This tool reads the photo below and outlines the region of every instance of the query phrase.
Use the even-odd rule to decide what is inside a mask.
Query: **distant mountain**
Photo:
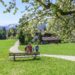
[[[8,24],[10,25],[6,26],[6,29],[9,30],[10,28],[14,28],[14,29],[19,25],[17,24]]]
[[[19,25],[17,24],[8,24],[10,25],[0,26],[0,29],[6,28],[4,29],[9,30],[11,28],[15,28]]]
[[[1,29],[5,28],[5,26],[0,26],[0,30]]]

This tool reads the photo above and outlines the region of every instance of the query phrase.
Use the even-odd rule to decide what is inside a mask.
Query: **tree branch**
[[[57,12],[56,13],[58,12],[62,15],[70,15],[75,13],[75,10],[74,10],[70,11],[72,10],[64,12],[61,8],[60,10],[59,7],[55,4],[54,4],[49,1],[47,5],[46,5],[40,0],[36,0],[47,9],[51,9],[50,8],[51,5],[57,8]]]
[[[75,13],[75,10],[71,11],[61,12],[61,15],[70,15]]]
[[[42,5],[47,9],[49,9],[51,5],[50,0],[47,5],[42,2],[41,0],[37,0],[37,2],[38,2]]]

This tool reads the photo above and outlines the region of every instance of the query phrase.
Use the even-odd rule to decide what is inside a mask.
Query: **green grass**
[[[0,59],[0,75],[75,75],[75,62],[66,61],[58,59],[53,58],[41,57],[41,59],[39,60],[31,60],[25,61],[19,60],[21,61],[14,61],[16,62],[7,60],[3,60],[1,61]]]
[[[31,59],[26,58],[28,59],[21,58],[16,60],[18,61],[13,61],[9,59],[8,55],[9,49],[13,43],[16,41],[14,40],[4,40],[0,41],[0,75],[75,75],[75,62],[68,61],[60,59],[53,58],[47,57],[42,57],[38,60],[33,60],[30,58]]]
[[[14,44],[15,40],[0,40],[0,59],[5,59],[1,57],[6,57],[4,58],[8,57],[9,49],[13,44]]]
[[[61,55],[59,54],[64,55],[75,55],[75,43],[64,43],[60,44],[52,44],[40,45],[39,48],[40,46],[40,51],[41,53],[50,54],[57,54]],[[22,44],[20,47],[21,50],[24,50],[24,46]]]

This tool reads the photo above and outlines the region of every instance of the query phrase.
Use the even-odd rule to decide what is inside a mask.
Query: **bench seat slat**
[[[17,57],[20,56],[27,56],[25,57],[29,56],[33,56],[35,60],[36,56],[40,55],[40,52],[36,52],[28,54],[29,53],[23,53],[25,52],[21,53],[9,53],[10,58],[12,55],[13,57],[14,62],[16,59],[16,55]]]
[[[38,53],[34,52],[36,53],[29,53],[31,54],[25,53],[9,53],[9,56],[15,56],[13,55],[17,56],[21,56],[30,55],[39,55],[41,53],[37,52]]]

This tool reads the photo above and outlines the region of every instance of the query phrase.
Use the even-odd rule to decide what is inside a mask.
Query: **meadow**
[[[75,43],[61,43],[59,44],[48,44],[44,45],[46,44],[42,45],[39,45],[39,49],[40,53],[45,54],[50,54],[63,55],[75,55]],[[20,48],[20,50],[24,50],[24,47],[26,46],[22,45],[18,48]],[[34,48],[34,45],[33,46]]]
[[[22,59],[20,58],[15,61],[10,60],[8,55],[9,51],[9,48],[14,44],[15,40],[0,40],[0,75],[75,75],[75,62],[63,60],[64,59],[59,59],[47,57],[42,57],[39,59],[33,60],[32,58],[28,58],[24,59],[25,58]],[[45,49],[44,50],[46,49],[44,46],[46,45],[42,45],[42,47],[40,44],[41,49]],[[45,51],[41,50],[42,53],[45,53]],[[24,46],[19,47],[22,49],[23,49]],[[43,46],[44,48],[42,48]]]

